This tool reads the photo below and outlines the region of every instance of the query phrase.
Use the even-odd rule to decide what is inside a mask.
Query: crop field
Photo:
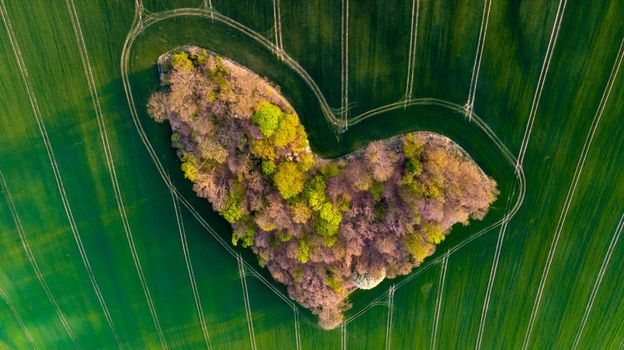
[[[88,0],[0,0],[0,321],[0,349],[155,349],[624,349],[624,237],[624,20],[624,0],[579,1],[565,0],[407,0],[393,3],[370,0]],[[375,140],[414,130],[433,130],[456,140],[499,185],[501,195],[484,221],[457,228],[430,258],[408,276],[385,281],[373,290],[353,292],[345,324],[333,331],[323,331],[309,312],[289,299],[283,286],[273,281],[249,250],[230,246],[230,225],[210,209],[209,202],[196,198],[170,145],[170,127],[154,123],[145,112],[147,97],[159,88],[156,59],[161,53],[186,44],[198,45],[235,60],[275,82],[300,114],[315,152],[328,157],[340,156]]]

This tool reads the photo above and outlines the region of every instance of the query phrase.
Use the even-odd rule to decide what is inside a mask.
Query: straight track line
[[[277,20],[279,39],[279,44],[280,52],[283,54],[284,49],[283,48],[282,32],[281,19],[280,0],[276,0],[277,6]]]
[[[567,4],[567,0],[559,0],[557,11],[546,52],[538,80],[538,82],[531,107],[528,120],[517,160],[517,166],[521,166],[523,162],[530,138],[536,114],[538,109],[546,78],[548,74],[553,53],[555,49],[560,29],[565,13],[565,9]]]
[[[474,103],[480,70],[480,69],[487,32],[488,27],[489,17],[492,0],[484,0],[484,6],[479,35],[473,68],[471,77],[467,107],[470,110],[472,110]],[[472,113],[468,113],[469,120]]]
[[[107,169],[110,177],[118,209],[126,237],[129,244],[132,256],[148,305],[154,326],[155,326],[160,342],[165,349],[168,347],[158,317],[142,268],[134,242],[131,228],[126,213],[122,195],[116,173],[114,162],[103,115],[88,53],[78,15],[73,0],[66,0],[66,5],[71,17],[74,32],[79,49],[85,77],[88,83],[90,94],[98,125],[98,129],[103,147],[107,165]],[[105,311],[110,325],[114,332],[110,315]],[[119,346],[118,336],[115,336]]]
[[[611,240],[606,254],[601,265],[598,275],[595,282],[589,299],[584,312],[581,324],[578,329],[573,344],[572,349],[577,349],[593,306],[607,268],[610,262],[610,260],[623,228],[624,228],[624,213],[620,218],[620,220]]]
[[[413,90],[414,70],[415,60],[416,58],[417,40],[418,27],[420,0],[412,0],[412,6],[410,24],[410,37],[408,57],[408,62],[406,82],[405,101],[405,105],[407,105],[407,101],[411,99]]]
[[[440,272],[438,288],[436,300],[434,322],[432,335],[431,342],[431,350],[435,350],[437,346],[437,337],[441,308],[443,295],[446,276],[447,267],[448,263],[448,254],[446,254],[441,262],[441,270]]]
[[[584,143],[580,158],[576,166],[572,182],[565,199],[564,207],[560,215],[554,236],[549,250],[546,264],[543,271],[538,290],[533,306],[529,323],[523,344],[523,350],[527,349],[531,338],[536,318],[540,308],[544,290],[554,258],[557,248],[560,236],[564,226],[571,203],[574,197],[579,180],[582,174],[583,168],[599,123],[608,100],[624,56],[624,39],[622,39],[617,57],[612,68],[610,76],[593,119],[592,124]]]
[[[182,217],[180,211],[177,198],[172,192],[171,194],[177,225],[186,266],[190,284],[191,284],[194,300],[200,323],[201,328],[205,343],[208,349],[213,349],[210,339],[209,334],[204,315],[200,295],[197,286],[189,250],[188,245],[187,238]]]
[[[276,54],[281,60],[280,50],[278,28],[277,7],[276,0],[272,0],[273,8],[274,29],[275,43],[276,50]]]
[[[1,287],[0,290],[0,299],[1,299],[5,302],[14,318],[15,318],[26,337],[31,346],[36,349],[37,348],[34,342],[34,340],[32,336],[25,325],[20,315],[17,311],[9,301],[5,293]]]
[[[342,74],[341,80],[342,86],[342,103],[341,110],[343,114],[343,121],[346,129],[348,124],[349,112],[349,84],[348,80],[349,76],[348,70],[349,52],[348,54],[349,40],[349,0],[342,0],[342,13],[341,30],[342,34],[341,39],[342,69],[341,68]]]
[[[74,334],[67,320],[56,299],[52,293],[41,271],[32,251],[24,230],[8,187],[2,172],[0,170],[0,186],[5,195],[5,199],[9,207],[11,215],[17,231],[20,242],[25,253],[39,283],[45,293],[48,300],[53,307],[58,318],[69,337],[77,348],[78,348]],[[0,0],[0,12],[3,8],[2,0]]]
[[[299,310],[297,307],[293,307],[294,318],[295,334],[296,348],[297,350],[301,350],[302,349],[301,338],[300,333]]]
[[[276,53],[280,61],[283,57],[282,51],[283,53],[281,22],[280,5],[279,0],[273,0],[273,7],[274,29]]]
[[[237,255],[237,259],[243,294],[245,310],[247,322],[251,345],[252,350],[256,350],[257,348],[254,329],[253,325],[253,321],[251,309],[249,299],[248,289],[246,281],[246,275],[242,257],[240,255]]]
[[[347,334],[346,325],[347,324],[343,323],[340,328],[341,334],[341,350],[347,350]]]
[[[487,317],[491,295],[496,277],[497,269],[499,261],[506,230],[509,220],[505,220],[502,224],[498,235],[494,259],[489,276],[485,299],[483,304],[479,327],[475,349],[478,350],[481,348],[485,324]],[[510,207],[511,196],[509,196],[507,200],[506,208]]]
[[[204,8],[211,12],[211,19],[214,20],[214,16],[213,14],[214,10],[212,2],[212,0],[204,0]]]
[[[386,327],[385,344],[385,350],[391,350],[391,338],[393,318],[394,305],[394,301],[395,287],[393,284],[388,290],[388,295],[387,302],[388,310]]]

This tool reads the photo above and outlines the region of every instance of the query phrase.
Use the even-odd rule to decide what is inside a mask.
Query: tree
[[[438,244],[442,242],[445,238],[445,236],[444,232],[440,227],[439,225],[433,224],[426,224],[424,225],[423,226],[423,232],[427,237],[427,241],[430,243],[434,244]]]
[[[395,163],[397,159],[396,152],[390,149],[384,142],[379,141],[375,141],[370,143],[366,149],[365,156],[373,179],[379,182],[385,182],[392,176],[395,171]]]
[[[299,126],[299,118],[295,114],[289,113],[291,114],[286,114],[280,119],[279,124],[274,134],[274,142],[275,146],[279,147],[283,147],[296,140],[297,134],[297,129]]]
[[[250,216],[247,216],[234,225],[233,226],[232,243],[235,247],[240,240],[242,247],[249,247],[253,245],[256,230],[253,221]]]
[[[408,134],[403,137],[402,142],[402,149],[404,154],[406,158],[413,159],[420,159],[423,153],[424,143],[420,140],[416,138],[415,134],[411,133],[413,134]]]
[[[195,157],[190,154],[185,152],[180,160],[182,160],[181,169],[184,173],[184,177],[194,182],[199,172],[198,167],[197,169],[196,161]]]
[[[299,250],[298,250],[296,255],[296,259],[302,263],[306,264],[309,260],[309,247],[305,240],[300,238],[299,243]]]
[[[288,199],[302,192],[306,178],[305,174],[296,163],[288,161],[283,161],[277,165],[277,168],[273,177],[273,181],[283,199]]]
[[[220,164],[224,164],[228,156],[228,152],[223,146],[211,139],[207,139],[202,141],[198,148],[200,154],[203,159],[209,159],[214,161]]]
[[[383,184],[380,182],[376,181],[375,180],[371,186],[370,191],[372,197],[374,201],[379,201],[381,198],[383,191]]]
[[[326,185],[325,181],[323,177],[318,175],[306,182],[304,191],[303,195],[307,202],[310,208],[311,208],[315,211],[319,211],[323,206],[327,200],[327,197],[325,193]]]
[[[277,157],[275,148],[269,139],[251,139],[250,142],[250,150],[253,155],[261,159],[265,160],[274,161]]]
[[[315,229],[318,234],[322,236],[332,236],[336,234],[340,226],[342,219],[342,214],[333,204],[329,202],[325,202],[321,208],[319,212],[319,219],[316,224]]]
[[[239,202],[235,200],[232,200],[228,201],[224,210],[219,213],[230,223],[234,223],[238,221],[242,216],[242,212],[240,206],[240,202]]]
[[[308,206],[303,200],[297,200],[291,204],[291,208],[293,220],[297,223],[303,224],[307,223],[310,218],[312,214],[312,210]]]
[[[172,64],[174,69],[182,71],[191,71],[194,69],[194,65],[192,61],[190,60],[188,54],[185,52],[181,51],[172,55]]]
[[[271,103],[266,101],[261,101],[252,117],[252,121],[257,125],[263,135],[267,138],[271,137],[275,131],[278,127],[282,113],[281,109],[277,106]]]
[[[274,162],[269,160],[263,160],[261,165],[262,171],[265,175],[269,176],[273,174],[275,172],[276,168],[276,166]]]
[[[160,92],[156,92],[149,97],[148,104],[148,113],[154,120],[158,122],[162,122],[167,119],[167,109],[166,104],[167,102],[165,93]]]
[[[338,292],[342,291],[342,283],[341,279],[340,279],[332,273],[330,273],[323,282],[329,287],[336,292]]]
[[[422,236],[412,232],[405,235],[404,240],[405,245],[408,251],[418,264],[422,263],[424,259],[433,253],[434,246],[425,240]]]

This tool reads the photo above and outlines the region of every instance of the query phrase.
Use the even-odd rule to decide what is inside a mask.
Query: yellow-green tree
[[[273,177],[273,181],[283,199],[288,199],[302,192],[303,190],[306,178],[305,174],[295,162],[285,161],[278,164]]]
[[[177,53],[172,55],[172,64],[174,68],[175,69],[181,71],[187,71],[189,72],[193,70],[194,66],[193,62],[189,59],[188,54],[185,52],[179,52]]]
[[[445,236],[444,231],[438,226],[440,225],[430,224],[427,224],[423,225],[423,232],[426,234],[428,242],[434,244],[438,244],[442,242],[445,238]]]
[[[199,172],[197,167],[195,158],[190,154],[185,152],[181,158],[182,161],[181,168],[184,174],[184,177],[194,182]]]
[[[299,120],[297,116],[293,114],[285,114],[281,119],[277,128],[274,134],[274,144],[278,147],[282,147],[287,145],[295,140],[297,136],[297,130],[300,125]]]

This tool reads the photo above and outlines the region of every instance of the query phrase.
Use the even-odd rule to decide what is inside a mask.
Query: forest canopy
[[[482,219],[498,195],[496,185],[460,147],[444,136],[428,132],[415,132],[369,143],[366,147],[339,159],[323,159],[311,151],[306,132],[296,113],[273,84],[238,64],[197,47],[186,47],[160,56],[158,60],[162,89],[151,96],[147,108],[152,118],[159,122],[169,121],[172,131],[171,141],[181,162],[181,169],[198,196],[206,198],[220,215],[232,225],[232,244],[251,248],[258,258],[259,264],[269,270],[274,279],[286,285],[290,297],[319,317],[319,324],[326,329],[334,328],[343,322],[343,312],[349,307],[348,294],[356,289],[370,289],[384,279],[408,274],[432,253],[457,222],[466,225],[470,219]]]

